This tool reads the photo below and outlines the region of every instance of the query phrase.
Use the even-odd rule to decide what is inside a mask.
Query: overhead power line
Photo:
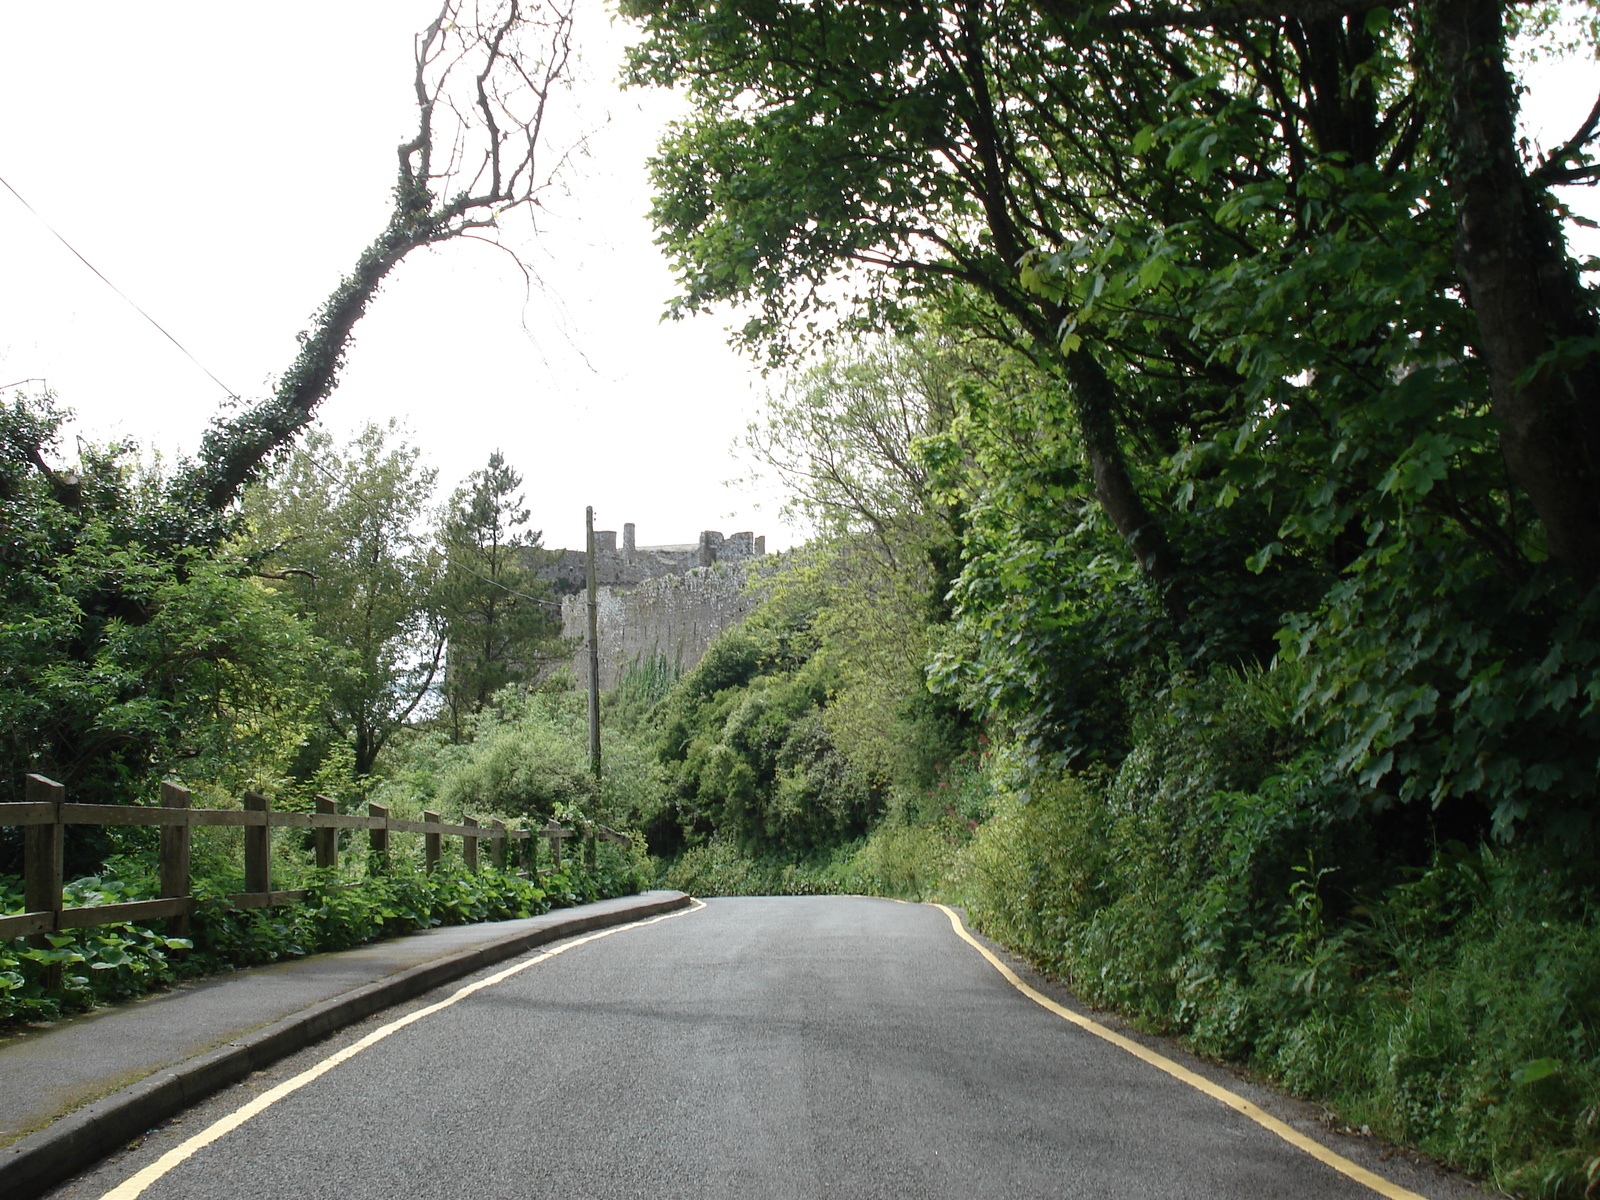
[[[125,293],[79,251],[57,230],[4,178],[0,176],[0,183],[69,251],[95,275],[144,318],[231,397],[240,395],[224,383],[173,335],[135,301]]]
[[[0,177],[0,183],[69,251],[97,277],[144,318],[220,387],[230,399],[238,399],[240,394],[226,384],[153,317],[114,283],[79,251],[32,206],[4,177]],[[523,593],[478,571],[441,550],[441,555],[447,563],[517,598],[557,609],[562,607],[561,603]],[[312,455],[303,451],[308,462],[333,482],[342,483],[341,479]],[[364,498],[359,495],[352,497],[373,516],[377,514]],[[16,383],[30,382],[26,379]]]

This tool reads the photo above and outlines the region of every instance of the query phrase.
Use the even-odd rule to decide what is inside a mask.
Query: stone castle
[[[615,531],[595,531],[595,557],[600,687],[614,688],[631,665],[661,659],[677,671],[688,671],[698,663],[718,633],[743,619],[756,601],[745,593],[746,565],[765,557],[765,538],[744,531],[727,535],[707,529],[695,543],[639,547],[633,522],[623,526],[621,547]],[[583,551],[563,550],[538,572],[564,593],[562,604],[563,636],[578,640],[571,667],[576,688],[588,687],[588,656],[582,645],[586,629],[586,556]]]

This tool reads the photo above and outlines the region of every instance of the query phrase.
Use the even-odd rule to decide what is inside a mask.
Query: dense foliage
[[[517,477],[497,454],[441,514],[438,528],[425,523],[434,478],[411,448],[370,427],[347,448],[314,434],[277,475],[249,489],[226,542],[172,545],[176,515],[159,476],[126,445],[83,450],[73,471],[48,466],[64,416],[48,397],[17,397],[0,415],[0,707],[7,798],[19,800],[27,772],[55,778],[75,802],[151,804],[163,779],[190,780],[200,805],[235,808],[246,789],[270,794],[276,807],[303,810],[322,792],[349,808],[379,795],[397,815],[419,818],[429,805],[481,819],[627,823],[640,796],[656,797],[654,762],[641,754],[639,779],[620,772],[602,788],[587,771],[573,704],[500,686],[532,675],[553,623],[529,574],[538,539],[513,529],[527,519],[507,494]],[[0,945],[0,1020],[34,1020],[144,992],[180,977],[343,946],[434,924],[503,918],[638,889],[645,882],[642,853],[604,849],[594,870],[575,862],[534,884],[500,872],[425,876],[416,862],[384,874],[313,875],[306,840],[284,831],[274,841],[277,887],[312,886],[311,901],[272,910],[234,911],[222,897],[242,889],[236,830],[196,832],[196,894],[202,898],[187,939],[124,922]],[[154,829],[68,825],[66,904],[88,906],[153,897]],[[0,830],[0,903],[20,912],[21,830]],[[495,705],[443,707],[430,698],[448,647],[459,692],[474,688]]]
[[[1133,1014],[1155,1029],[1182,1034],[1201,1052],[1246,1061],[1291,1089],[1330,1100],[1345,1122],[1411,1144],[1523,1195],[1582,1195],[1596,1176],[1600,1150],[1595,1114],[1600,1085],[1600,919],[1591,872],[1556,853],[1442,839],[1416,867],[1396,863],[1391,845],[1408,839],[1408,809],[1365,820],[1325,787],[1284,721],[1283,680],[1225,673],[1188,684],[1144,727],[1118,773],[1106,779],[1035,779],[1026,797],[1006,793],[945,877],[944,887],[986,930],[1071,982],[1084,999]]]
[[[656,224],[679,272],[678,311],[743,305],[742,340],[789,374],[746,439],[754,469],[776,476],[817,539],[751,579],[760,603],[681,678],[662,661],[638,663],[606,705],[606,774],[588,772],[581,704],[536,682],[555,629],[515,471],[497,454],[448,503],[436,537],[418,540],[419,460],[373,433],[349,452],[319,442],[245,500],[257,541],[230,542],[217,505],[199,526],[120,447],[88,452],[73,472],[50,465],[59,417],[47,401],[15,401],[0,424],[0,713],[8,771],[46,770],[88,797],[135,798],[171,769],[304,797],[336,778],[398,812],[595,821],[646,831],[664,882],[699,893],[852,891],[947,900],[1089,998],[1256,1068],[1370,1126],[1528,1195],[1579,1196],[1600,1187],[1600,807],[1600,321],[1559,188],[1596,180],[1594,114],[1546,154],[1518,135],[1513,46],[1597,45],[1593,5],[1462,0],[1204,5],[972,0],[942,6],[622,0],[644,32],[629,58],[634,81],[681,86],[691,104],[654,159]],[[291,920],[206,909],[192,948],[124,927],[11,953],[0,974],[24,1006],[110,997],[221,953],[252,960],[406,924],[533,903],[513,882],[396,877],[363,891],[328,889]],[[210,490],[226,497],[265,463],[215,441]],[[27,992],[50,956],[73,966],[66,995]],[[138,884],[108,871],[76,884],[83,896],[135,894]],[[431,703],[429,649],[448,644],[442,704]],[[310,416],[305,404],[263,432],[277,448]],[[88,868],[138,846],[78,846]],[[638,855],[613,863],[611,887],[637,883]]]
[[[20,939],[0,943],[0,1024],[55,1019],[65,1013],[141,995],[180,979],[328,951],[439,926],[529,917],[559,907],[635,892],[645,884],[640,860],[607,846],[592,869],[580,860],[569,861],[562,872],[542,875],[536,885],[510,872],[486,868],[470,874],[458,868],[431,874],[412,869],[360,877],[308,876],[311,894],[302,902],[269,909],[238,909],[226,902],[224,881],[201,883],[190,935],[179,939],[149,926],[118,922],[49,936],[45,946],[33,946]],[[68,903],[77,906],[150,898],[149,881],[141,877],[136,863],[124,859],[116,864],[135,881],[100,876],[77,879],[68,886]],[[0,910],[22,911],[21,892],[17,879],[0,876]],[[46,968],[59,968],[62,983],[51,987]]]
[[[720,637],[697,666],[681,679],[658,708],[659,750],[670,804],[647,829],[657,850],[700,841],[715,831],[747,848],[765,847],[782,854],[807,855],[863,834],[882,807],[881,787],[837,748],[824,712],[835,681],[813,625],[818,602],[799,571],[798,587],[783,586],[738,628]]]
[[[137,467],[127,446],[85,450],[74,472],[45,474],[31,459],[36,452],[52,452],[64,415],[49,398],[16,398],[0,411],[0,741],[0,795],[19,800],[25,772],[41,772],[65,784],[76,799],[104,803],[151,795],[162,777],[201,760],[222,787],[273,782],[286,768],[322,700],[320,683],[306,668],[321,655],[321,640],[263,588],[242,558],[197,547],[174,549],[162,539],[170,515],[157,479]]]
[[[1596,178],[1586,100],[1570,113],[1571,138],[1544,152],[1518,132],[1513,37],[1533,54],[1596,43],[1592,6],[1438,2],[1163,6],[984,0],[935,7],[628,0],[644,35],[629,60],[635,81],[680,85],[692,103],[654,159],[656,224],[679,272],[678,312],[741,305],[741,339],[793,375],[751,440],[756,459],[799,492],[795,508],[828,539],[810,579],[809,708],[768,708],[798,729],[816,711],[845,761],[881,789],[883,814],[864,838],[800,841],[747,819],[778,804],[780,785],[716,739],[728,714],[682,690],[662,705],[667,751],[721,770],[696,779],[695,838],[663,875],[709,891],[861,890],[962,900],[985,927],[1083,991],[1328,1101],[1347,1116],[1530,1194],[1580,1195],[1600,1178],[1600,1016],[1594,1009],[1597,776],[1600,772],[1600,474],[1594,263],[1569,254],[1562,188]],[[768,669],[731,639],[718,652],[770,689]],[[756,793],[732,809],[709,803],[732,779]]]
[[[1469,811],[1504,835],[1529,817],[1564,835],[1592,824],[1597,735],[1592,587],[1600,487],[1590,453],[1595,303],[1565,247],[1552,187],[1590,178],[1589,126],[1574,112],[1576,139],[1543,159],[1525,160],[1517,142],[1507,37],[1530,14],[1492,2],[1161,10],[984,0],[937,9],[638,2],[623,6],[647,31],[632,59],[636,79],[685,86],[695,106],[655,159],[657,225],[680,268],[681,308],[734,300],[755,306],[743,335],[781,359],[828,327],[942,322],[1011,353],[927,449],[942,501],[963,511],[970,537],[956,596],[967,638],[940,670],[940,685],[1010,721],[1045,761],[1113,764],[1126,747],[1125,720],[1101,679],[1189,664],[1264,662],[1280,649],[1309,665],[1299,713],[1335,739],[1330,767],[1374,809],[1411,800]]]
[[[370,775],[384,747],[426,699],[441,668],[445,644],[437,592],[440,554],[424,523],[437,474],[421,464],[419,449],[396,441],[397,428],[392,422],[387,430],[370,424],[343,448],[323,431],[313,431],[266,484],[246,489],[241,507],[245,532],[242,549],[271,588],[305,620],[329,650],[316,665],[325,695],[321,735],[310,740],[303,756],[320,761],[336,746],[348,751],[355,776]]]

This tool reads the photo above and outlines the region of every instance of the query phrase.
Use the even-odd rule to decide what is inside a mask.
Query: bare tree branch
[[[417,134],[397,148],[398,171],[389,223],[329,297],[301,338],[301,350],[271,397],[236,414],[217,418],[203,439],[198,459],[187,464],[173,477],[173,499],[193,512],[221,514],[312,419],[319,404],[335,389],[353,329],[388,274],[410,251],[492,228],[509,212],[535,204],[570,158],[570,150],[545,167],[544,144],[550,99],[571,74],[574,0],[445,0],[437,16],[415,42],[413,87],[418,117]]]

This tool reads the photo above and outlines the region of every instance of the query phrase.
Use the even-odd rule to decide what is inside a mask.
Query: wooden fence
[[[271,829],[288,828],[313,831],[316,866],[337,867],[339,829],[367,830],[372,859],[384,867],[388,864],[391,832],[422,834],[426,870],[437,869],[445,837],[461,837],[463,862],[468,870],[478,870],[480,841],[487,841],[490,863],[502,870],[516,848],[528,877],[536,877],[536,838],[548,840],[552,868],[561,868],[561,842],[582,835],[592,863],[596,839],[629,846],[629,837],[601,825],[589,825],[583,833],[551,821],[541,828],[512,828],[497,819],[484,826],[469,816],[460,825],[441,822],[437,813],[425,812],[423,822],[390,817],[385,806],[369,803],[367,816],[338,814],[333,800],[318,796],[315,813],[272,811],[266,796],[247,792],[242,810],[192,809],[188,789],[163,783],[160,806],[69,804],[63,786],[39,775],[28,775],[24,803],[0,803],[0,826],[24,827],[24,913],[0,917],[0,938],[42,935],[115,922],[165,918],[173,935],[185,933],[194,903],[190,877],[190,838],[194,826],[243,826],[245,891],[226,897],[236,907],[254,909],[304,900],[307,890],[273,891],[271,884]],[[70,908],[63,906],[64,826],[73,825],[160,826],[159,899]]]

